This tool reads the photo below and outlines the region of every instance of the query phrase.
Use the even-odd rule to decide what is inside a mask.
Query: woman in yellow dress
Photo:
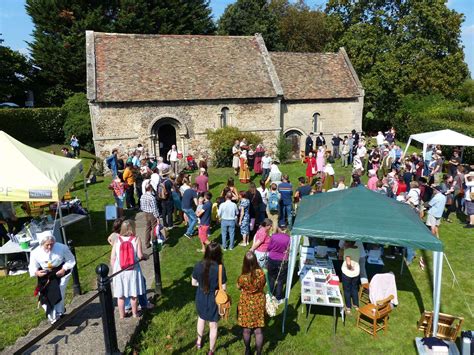
[[[250,175],[248,166],[247,155],[247,151],[244,150],[241,155],[240,158],[240,162],[239,179],[241,183],[249,183],[250,179]]]

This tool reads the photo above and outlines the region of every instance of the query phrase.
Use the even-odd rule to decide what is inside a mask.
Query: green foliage
[[[288,160],[290,153],[292,149],[291,145],[283,134],[280,134],[277,141],[277,147],[276,145],[277,150],[276,155],[279,161],[282,163],[286,162]]]
[[[62,107],[67,114],[64,126],[64,132],[66,143],[68,143],[72,135],[76,135],[79,140],[82,149],[89,151],[93,151],[92,131],[89,110],[86,94],[82,93],[76,93],[65,101],[64,105]]]
[[[106,32],[133,33],[211,34],[215,29],[208,0],[124,0],[104,1],[100,0],[74,1],[26,0],[26,9],[34,24],[33,41],[29,43],[34,64],[41,69],[35,79],[36,99],[39,105],[61,105],[71,93],[85,91],[86,82],[85,30],[90,30]]]
[[[459,100],[468,106],[474,106],[474,80],[472,79],[469,79],[465,80],[460,89]]]
[[[282,48],[279,37],[278,24],[278,19],[274,12],[270,11],[269,2],[265,0],[239,0],[228,5],[218,21],[218,34],[223,35],[253,35],[259,32],[264,38],[266,45],[269,50],[277,50]]]
[[[306,4],[304,0],[300,0],[294,4],[289,4],[285,0],[286,6],[279,5],[280,13],[278,24],[281,43],[284,51],[299,52],[322,52],[327,44],[332,40],[332,30],[328,21],[326,14],[322,11],[318,9],[313,10]]]
[[[32,142],[53,142],[62,143],[64,140],[64,133],[63,128],[66,116],[65,110],[58,108],[18,108],[16,109],[0,109],[0,125],[1,129],[15,138],[21,141]]]
[[[232,147],[236,140],[241,140],[245,137],[248,144],[252,144],[255,146],[262,142],[262,138],[259,136],[251,132],[242,132],[236,127],[226,126],[228,127],[221,128],[214,130],[207,130],[207,138],[209,142],[211,150],[214,156],[214,166],[219,167],[227,167],[232,165]]]
[[[397,111],[401,100],[408,94],[424,95],[439,94],[451,99],[456,97],[460,86],[467,76],[468,72],[460,39],[461,25],[464,19],[463,15],[447,8],[445,1],[408,1],[374,0],[362,1],[330,0],[326,7],[326,12],[332,19],[336,40],[331,43],[331,48],[345,47],[365,89],[365,111],[372,111],[378,119],[389,121]]]
[[[400,139],[406,139],[412,134],[446,129],[448,128],[467,135],[474,136],[474,112],[464,109],[460,103],[448,100],[439,95],[434,95],[422,97],[414,95],[408,95],[402,100],[400,109],[395,117],[393,121],[394,126],[397,127],[397,133]],[[470,148],[464,152],[465,161],[474,162],[474,151]]]
[[[13,102],[19,105],[23,106],[25,102],[25,90],[27,90],[28,77],[31,70],[31,64],[24,55],[5,46],[1,45],[1,39],[0,42],[0,102]]]

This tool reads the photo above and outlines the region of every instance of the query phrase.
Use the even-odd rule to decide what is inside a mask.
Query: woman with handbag
[[[264,271],[260,268],[255,255],[252,251],[248,251],[244,256],[242,268],[242,272],[237,281],[237,285],[241,292],[238,308],[238,323],[243,329],[243,339],[245,346],[245,354],[248,355],[251,353],[251,338],[252,330],[255,335],[256,353],[258,355],[262,354],[263,340],[263,333],[262,329],[265,324],[265,296],[264,289],[266,281]]]
[[[209,321],[210,335],[210,348],[209,355],[213,355],[215,348],[217,338],[218,324],[220,317],[219,310],[216,301],[216,294],[220,285],[225,292],[227,279],[224,266],[222,264],[222,250],[219,244],[213,241],[206,246],[203,260],[197,263],[193,269],[192,278],[192,285],[197,287],[195,302],[198,315],[196,348],[201,349],[202,345],[202,338],[204,331],[205,323]],[[221,276],[221,280],[219,280],[219,276]],[[221,268],[221,275],[219,273]]]

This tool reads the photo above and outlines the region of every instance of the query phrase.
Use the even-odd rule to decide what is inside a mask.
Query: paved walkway
[[[74,317],[70,321],[66,323],[64,330],[55,330],[32,347],[24,354],[101,354],[105,353],[105,349],[101,316],[101,308],[98,297],[96,299]],[[119,350],[123,352],[139,324],[139,319],[131,318],[127,318],[124,320],[119,320],[118,310],[115,307],[115,322],[116,326]],[[39,334],[49,327],[49,323],[45,320],[36,328],[30,331],[28,335],[18,339],[14,345],[5,349],[1,354],[11,354]],[[152,297],[155,291],[150,289],[154,284],[153,258],[151,256],[149,260],[141,262],[141,267],[147,281],[148,291],[148,297]],[[73,301],[67,306],[67,310],[70,312],[85,301],[95,294],[95,291],[83,295],[74,297]],[[144,236],[144,231],[145,221],[143,213],[138,213],[135,218],[136,222],[137,236]],[[146,249],[145,253],[151,253],[151,249]],[[71,280],[68,288],[73,284]]]

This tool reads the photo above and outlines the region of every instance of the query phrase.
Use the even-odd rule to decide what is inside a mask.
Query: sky
[[[4,41],[3,45],[5,45],[24,54],[28,54],[28,46],[26,42],[31,41],[31,34],[33,29],[33,25],[30,18],[25,11],[25,0],[0,0],[0,29],[1,37]],[[474,77],[474,0],[447,0],[448,7],[457,11],[465,15],[465,21],[462,26],[462,32],[461,39],[464,46],[465,60],[468,64],[471,73],[471,77]],[[213,13],[214,19],[218,19],[223,12],[228,4],[234,2],[233,0],[211,0],[210,3]],[[306,0],[311,7],[320,6],[324,6],[326,0]]]

